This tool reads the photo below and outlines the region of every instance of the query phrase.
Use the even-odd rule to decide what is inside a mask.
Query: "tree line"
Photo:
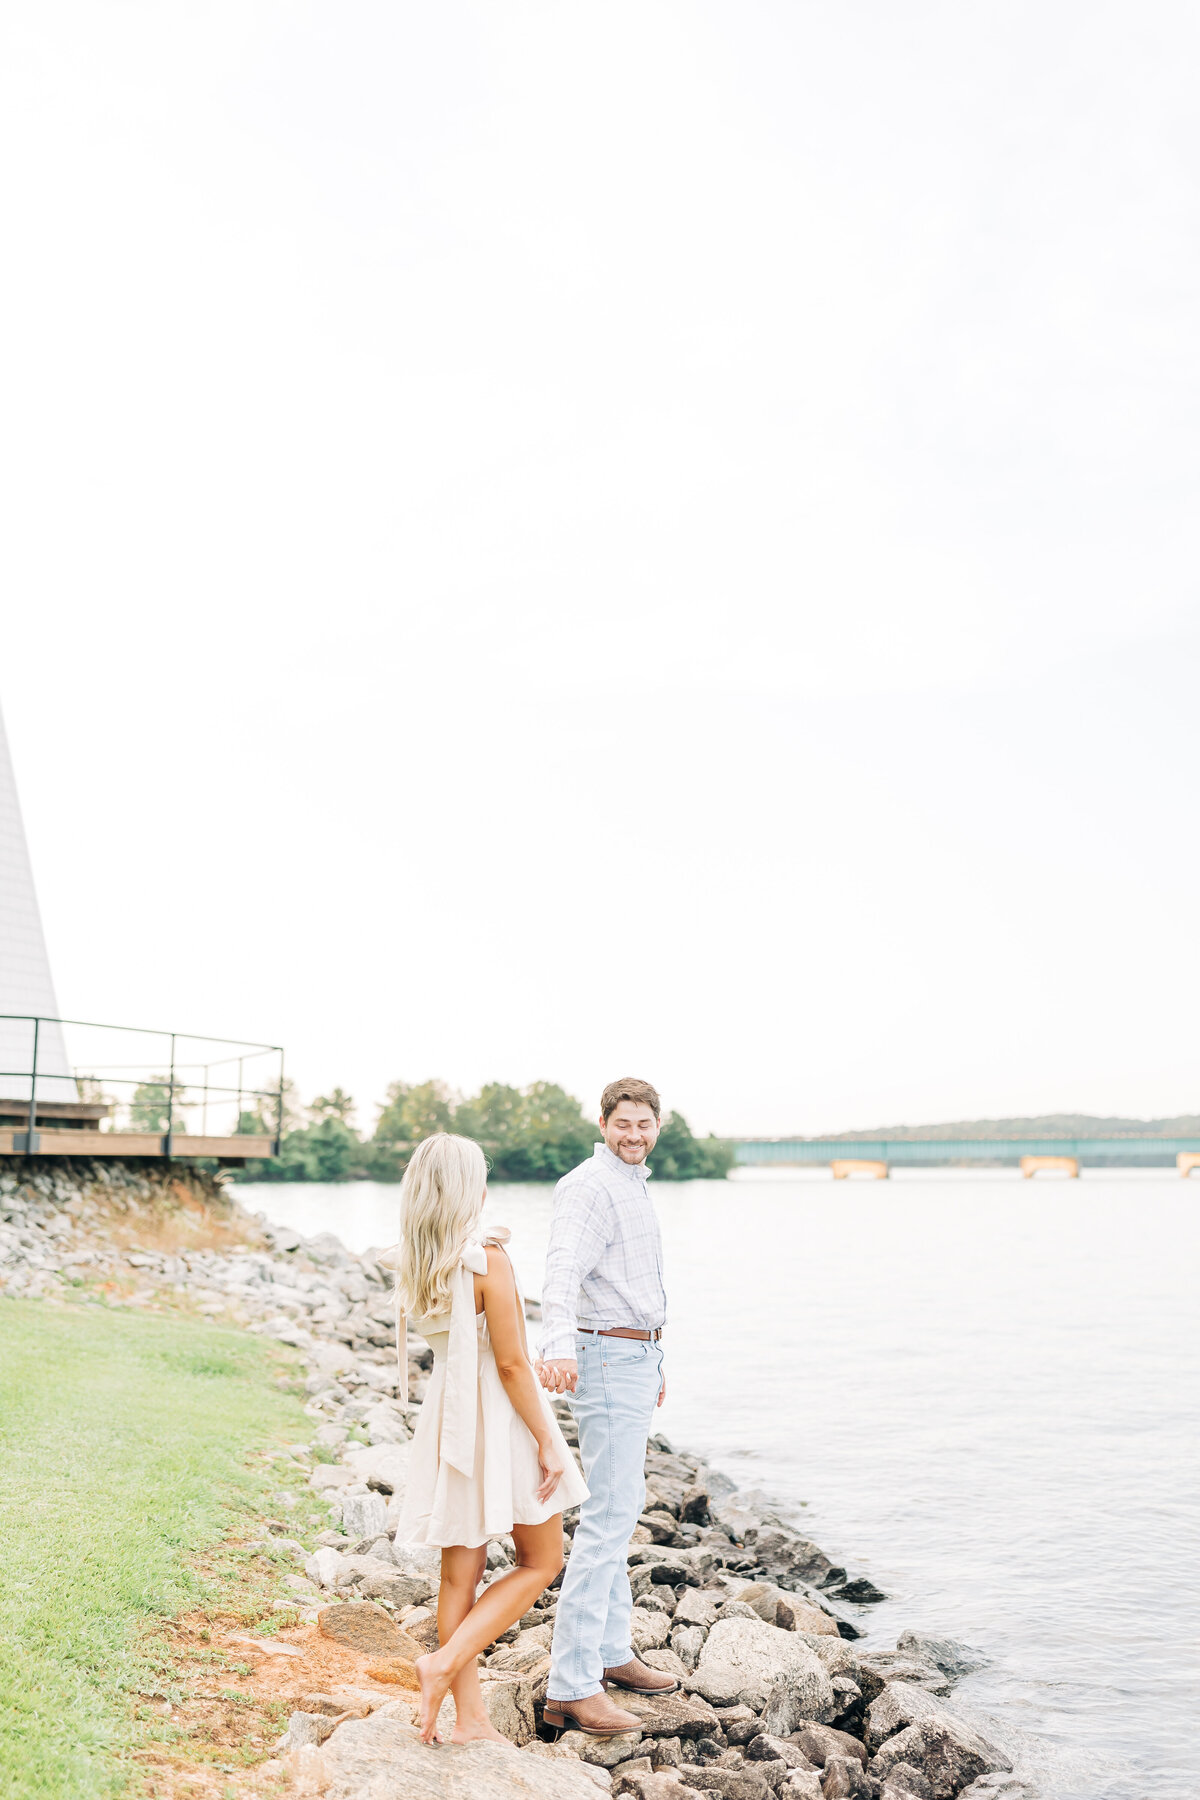
[[[246,1179],[331,1182],[360,1178],[398,1182],[417,1141],[446,1130],[475,1139],[484,1150],[494,1181],[554,1181],[588,1157],[601,1135],[596,1125],[585,1117],[580,1102],[554,1083],[536,1082],[521,1088],[490,1082],[474,1096],[458,1095],[439,1079],[416,1084],[392,1082],[369,1137],[355,1129],[355,1101],[339,1087],[300,1108],[292,1091],[285,1092],[284,1123],[279,1157],[246,1163]],[[733,1146],[713,1136],[695,1138],[681,1114],[668,1113],[649,1163],[656,1179],[725,1178],[733,1163]],[[243,1112],[238,1130],[248,1132],[274,1129],[258,1112]]]

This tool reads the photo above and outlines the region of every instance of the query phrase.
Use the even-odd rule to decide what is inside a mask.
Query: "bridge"
[[[1200,1167],[1200,1137],[1145,1136],[1049,1138],[897,1138],[863,1139],[792,1138],[734,1139],[735,1166],[830,1167],[836,1179],[861,1174],[885,1178],[893,1167],[921,1167],[1017,1166],[1026,1177],[1045,1169],[1057,1169],[1075,1176],[1083,1166],[1128,1168],[1176,1166],[1184,1177]]]

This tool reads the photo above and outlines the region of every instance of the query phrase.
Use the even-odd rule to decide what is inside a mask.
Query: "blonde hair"
[[[461,1259],[461,1252],[482,1212],[488,1167],[479,1144],[460,1136],[440,1132],[420,1142],[410,1159],[401,1184],[400,1245],[395,1265],[398,1302],[407,1314],[430,1318],[450,1310],[453,1278]]]

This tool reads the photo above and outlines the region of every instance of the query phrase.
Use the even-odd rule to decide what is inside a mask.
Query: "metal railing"
[[[39,1119],[70,1112],[75,1126],[90,1115],[95,1130],[117,1137],[133,1132],[160,1136],[162,1156],[172,1157],[175,1137],[186,1136],[197,1112],[203,1137],[269,1136],[274,1156],[279,1154],[285,1107],[284,1054],[282,1046],[39,1015],[0,1014],[0,1063],[14,1060],[16,1041],[28,1027],[29,1053],[23,1068],[0,1067],[0,1115],[16,1109],[25,1113],[25,1130],[14,1133],[13,1152],[31,1155],[40,1149]],[[81,1034],[116,1034],[121,1049],[130,1038],[152,1039],[156,1054],[132,1062],[70,1056]],[[6,1084],[27,1082],[28,1096],[7,1091]],[[64,1101],[62,1088],[73,1085],[74,1097]],[[210,1117],[215,1114],[217,1129],[210,1134]],[[227,1069],[228,1079],[212,1079]],[[191,1053],[194,1045],[206,1054]]]

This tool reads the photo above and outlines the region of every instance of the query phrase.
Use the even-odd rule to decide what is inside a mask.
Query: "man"
[[[647,1693],[670,1693],[679,1683],[636,1658],[630,1639],[632,1600],[627,1565],[627,1546],[645,1502],[644,1461],[654,1410],[665,1398],[660,1341],[665,1318],[661,1234],[648,1189],[646,1159],[659,1135],[661,1105],[656,1089],[641,1079],[627,1078],[610,1083],[602,1095],[600,1126],[603,1136],[591,1159],[562,1178],[556,1189],[543,1295],[542,1359],[536,1367],[545,1388],[570,1395],[590,1497],[583,1503],[557,1605],[545,1720],[600,1736],[633,1728],[641,1722],[608,1699],[606,1685]]]

